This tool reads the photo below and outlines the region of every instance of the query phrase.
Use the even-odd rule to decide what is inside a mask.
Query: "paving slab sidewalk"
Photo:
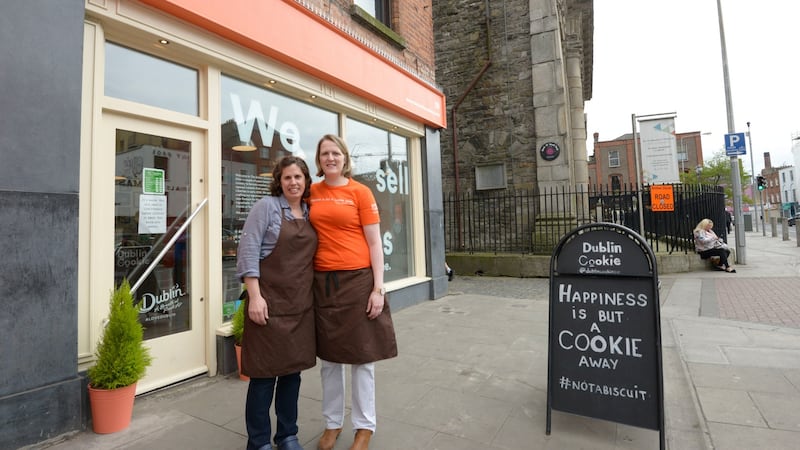
[[[658,449],[658,432],[554,411],[551,435],[545,435],[548,314],[548,279],[465,277],[457,274],[446,297],[398,311],[394,315],[401,355],[378,364],[376,369],[378,428],[370,446],[375,449]],[[662,353],[664,366],[666,440],[668,449],[795,449],[800,441],[800,350],[800,329],[748,321],[748,317],[720,318],[720,284],[734,277],[738,280],[799,277],[799,252],[793,242],[748,235],[748,264],[737,266],[737,274],[706,271],[661,276]],[[130,429],[110,435],[98,435],[87,431],[30,447],[58,449],[241,449],[245,447],[244,406],[247,384],[234,377],[203,377],[137,398]],[[300,403],[299,439],[305,449],[314,449],[324,426],[319,414],[321,394],[318,367],[304,372]],[[348,449],[353,439],[347,418],[346,429],[335,446],[337,450]]]

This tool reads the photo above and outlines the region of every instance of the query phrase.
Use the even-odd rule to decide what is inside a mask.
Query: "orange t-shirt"
[[[317,233],[319,241],[314,263],[315,271],[353,270],[370,267],[370,258],[369,249],[363,229],[364,225],[380,223],[378,207],[373,195],[368,187],[350,178],[348,185],[341,186],[329,186],[322,182],[312,184],[310,192],[310,220]]]

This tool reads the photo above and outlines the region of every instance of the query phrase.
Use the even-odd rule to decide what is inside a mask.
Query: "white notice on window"
[[[166,232],[167,199],[165,195],[156,195],[140,194],[139,203],[140,208],[139,215],[139,223],[138,230],[139,234],[162,234]]]

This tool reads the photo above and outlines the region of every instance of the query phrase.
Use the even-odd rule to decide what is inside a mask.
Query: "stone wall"
[[[514,190],[547,187],[584,186],[588,181],[584,102],[591,97],[592,65],[593,3],[589,0],[506,0],[502,1],[458,0],[441,0],[433,3],[434,36],[436,51],[436,79],[447,96],[448,127],[442,134],[443,165],[442,178],[445,192],[475,190],[475,168],[482,165],[505,163],[507,189]],[[541,146],[552,142],[560,148],[560,155],[551,162],[537,156]]]
[[[533,188],[536,184],[535,127],[533,109],[533,94],[529,1],[515,1],[438,0],[433,3],[437,74],[436,78],[447,98],[448,114],[448,128],[442,132],[442,175],[444,192],[455,191],[454,136],[457,141],[459,170],[459,191],[475,189],[475,166],[492,163],[505,163],[508,187],[512,189]],[[455,120],[451,113],[456,108]]]
[[[447,258],[447,263],[455,272],[457,276],[479,276],[529,278],[550,278],[551,255],[524,255],[516,254],[448,253]],[[714,270],[708,261],[700,259],[699,255],[692,253],[676,253],[671,254],[661,253],[656,253],[656,261],[659,274],[670,274]]]
[[[589,0],[507,0],[500,1],[440,0],[433,3],[434,33],[437,63],[436,77],[447,99],[448,127],[442,134],[442,186],[445,197],[477,190],[476,171],[485,165],[503,165],[505,179],[493,184],[493,188],[511,191],[586,188],[588,179],[584,102],[591,97],[592,38],[593,2]],[[531,218],[543,226],[561,226],[560,221],[575,222],[574,211],[588,211],[588,205],[541,204]],[[458,230],[458,225],[445,223],[447,230]],[[552,151],[541,157],[540,150],[545,146]],[[531,229],[521,229],[519,233],[531,233]],[[456,220],[453,213],[445,222]]]
[[[3,159],[0,169],[0,251],[3,256],[3,269],[0,273],[0,343],[0,449],[15,449],[81,428],[85,410],[81,394],[86,384],[77,371],[78,241],[81,81],[84,8],[82,0],[28,0],[3,2],[3,19],[0,28],[0,60],[4,62],[0,77],[3,94],[0,110],[0,151]]]

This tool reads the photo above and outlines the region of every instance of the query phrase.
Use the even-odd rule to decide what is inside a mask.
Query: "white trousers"
[[[370,430],[374,433],[376,429],[376,419],[374,362],[360,365],[351,365],[351,418],[353,430],[364,429]],[[333,429],[342,428],[345,414],[345,379],[344,364],[337,363],[321,360],[322,406],[323,417],[326,422],[326,429]]]

